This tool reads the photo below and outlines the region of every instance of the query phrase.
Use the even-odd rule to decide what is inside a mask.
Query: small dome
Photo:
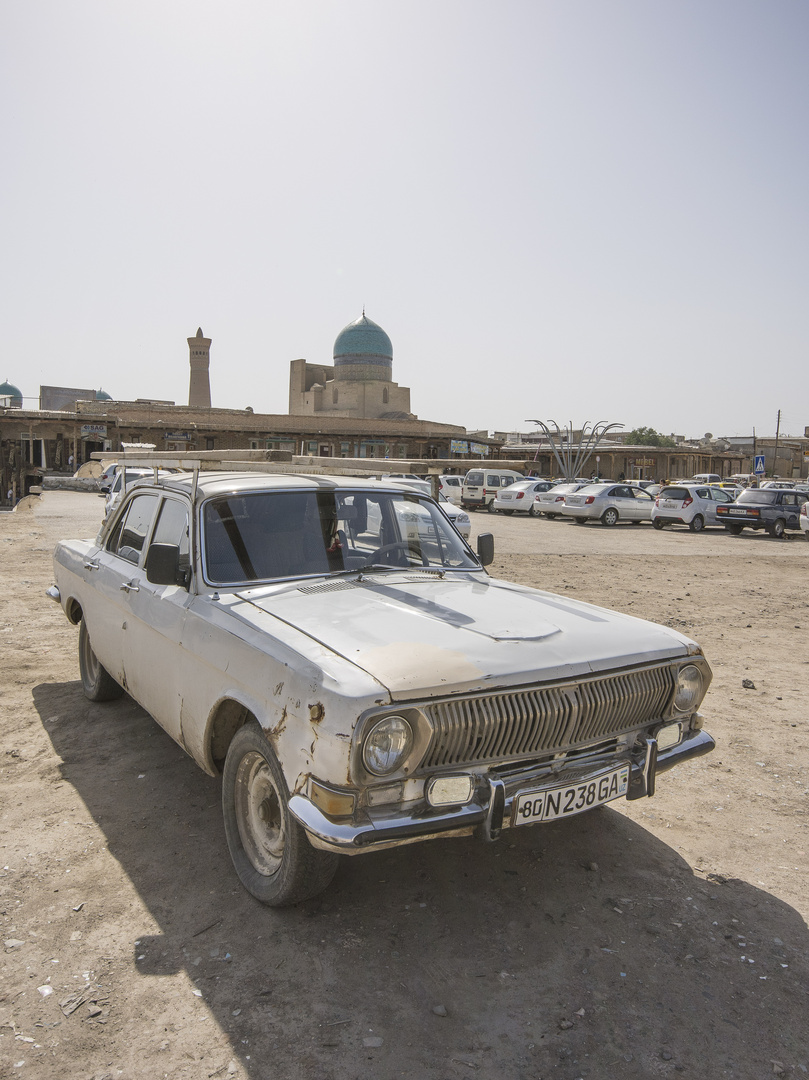
[[[112,401],[113,399],[111,395],[105,391],[100,388],[96,393],[96,400]]]
[[[11,407],[16,408],[22,408],[23,402],[23,398],[21,390],[7,380],[0,384],[0,398],[11,398]]]
[[[342,329],[334,343],[333,358],[337,360],[343,357],[371,357],[390,364],[393,353],[391,340],[385,331],[377,324],[368,318],[363,311],[362,316]]]

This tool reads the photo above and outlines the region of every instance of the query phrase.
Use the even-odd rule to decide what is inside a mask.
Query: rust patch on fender
[[[319,702],[308,705],[309,711],[309,718],[312,723],[316,724],[321,722],[325,715],[325,710],[323,705]]]
[[[284,706],[280,720],[274,727],[269,729],[267,733],[270,739],[278,739],[283,733],[285,729],[287,720],[287,710]]]

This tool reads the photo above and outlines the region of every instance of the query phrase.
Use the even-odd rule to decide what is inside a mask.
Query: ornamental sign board
[[[100,437],[106,437],[107,433],[107,424],[82,424],[80,429],[81,439],[94,439]]]
[[[469,451],[469,441],[452,439],[450,443],[450,452],[453,454],[457,453],[460,454],[467,454]]]
[[[470,445],[470,453],[486,457],[489,453],[489,445],[472,442]]]

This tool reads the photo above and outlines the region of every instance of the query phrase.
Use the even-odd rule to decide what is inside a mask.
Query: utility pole
[[[781,411],[779,408],[777,415],[777,422],[774,453],[774,470],[773,475],[777,477],[777,459],[779,439]]]

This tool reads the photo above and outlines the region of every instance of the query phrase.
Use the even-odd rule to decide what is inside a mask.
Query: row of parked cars
[[[643,481],[577,480],[569,483],[533,477],[525,478],[505,470],[473,470],[464,477],[441,477],[442,488],[452,486],[463,507],[507,514],[525,513],[529,516],[566,517],[580,524],[597,521],[607,525],[628,522],[650,521],[657,530],[676,525],[686,526],[695,533],[709,526],[723,527],[733,534],[739,534],[746,528],[766,531],[777,539],[789,531],[801,530],[809,537],[809,486],[786,480],[764,481],[761,486],[748,488],[709,474],[664,485]]]

